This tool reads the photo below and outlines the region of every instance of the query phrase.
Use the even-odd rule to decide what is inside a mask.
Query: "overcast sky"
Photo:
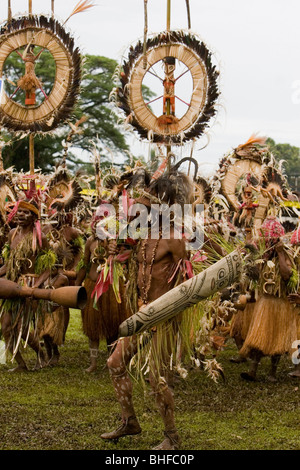
[[[210,141],[205,150],[199,150],[208,143],[206,137],[199,139],[194,148],[194,155],[205,171],[231,149],[244,142],[255,132],[272,137],[277,143],[289,143],[300,148],[300,0],[190,0],[191,22],[191,32],[199,35],[213,53],[220,70],[221,107],[217,119],[209,129]],[[129,45],[134,45],[144,34],[144,0],[95,0],[96,6],[86,12],[74,16],[67,24],[84,53],[100,55],[119,61]],[[166,16],[167,0],[148,0],[148,33],[158,33],[166,28]],[[188,25],[185,0],[171,0],[171,29],[187,29]],[[58,19],[65,20],[78,0],[55,0],[55,13]],[[32,0],[34,14],[50,13],[51,0]],[[26,12],[28,7],[28,0],[11,0],[13,15]],[[2,21],[6,18],[6,0],[0,0]],[[190,154],[191,147],[187,145],[182,151],[182,157]],[[137,136],[130,139],[131,148],[136,149]],[[147,145],[137,147],[147,153]]]

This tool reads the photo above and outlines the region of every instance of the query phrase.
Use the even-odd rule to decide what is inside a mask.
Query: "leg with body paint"
[[[116,395],[116,396],[121,408],[122,425],[112,432],[102,434],[101,438],[109,440],[118,440],[121,436],[139,434],[141,429],[136,417],[132,399],[132,382],[128,373],[127,367],[131,359],[137,352],[137,345],[135,337],[127,337],[119,340],[114,350],[110,356],[107,362],[108,367]]]
[[[152,360],[150,370],[149,379],[151,387],[155,396],[156,404],[164,424],[164,431],[165,439],[153,450],[175,450],[179,449],[180,439],[175,423],[175,409],[174,396],[172,390],[170,389],[168,377],[168,365],[171,352],[169,351],[168,346],[164,351],[160,370],[157,370],[157,361]],[[153,356],[156,357],[157,337],[155,334],[152,340],[153,352]]]

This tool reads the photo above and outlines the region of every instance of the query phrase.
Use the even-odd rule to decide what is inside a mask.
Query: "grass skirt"
[[[64,322],[64,307],[59,306],[52,312],[47,312],[43,318],[39,317],[39,323],[38,327],[39,333],[39,338],[41,339],[45,336],[50,336],[53,341],[57,346],[62,346],[64,339],[65,320]]]
[[[247,337],[253,314],[255,306],[256,306],[256,302],[250,302],[252,303],[247,303],[245,309],[242,311],[237,311],[233,316],[230,326],[230,336],[234,338],[234,337],[239,336],[243,341]]]
[[[121,304],[117,302],[113,289],[110,287],[108,291],[101,295],[98,301],[98,311],[94,307],[94,300],[91,296],[96,283],[88,278],[85,279],[84,286],[87,292],[87,303],[85,308],[81,311],[82,315],[82,325],[84,334],[92,341],[104,340],[113,338],[117,339],[119,325],[130,315],[126,304],[124,294],[124,284],[120,281],[120,295],[123,300]]]
[[[240,355],[247,356],[252,349],[258,350],[266,356],[279,355],[292,352],[292,344],[297,338],[297,311],[293,305],[286,299],[264,295],[254,304],[255,306],[252,316],[251,324],[243,346],[240,351]]]

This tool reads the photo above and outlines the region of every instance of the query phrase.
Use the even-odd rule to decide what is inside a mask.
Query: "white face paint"
[[[27,209],[21,208],[19,208],[16,215],[16,223],[21,226],[25,226],[24,227],[31,225],[33,223],[34,217],[31,211]]]

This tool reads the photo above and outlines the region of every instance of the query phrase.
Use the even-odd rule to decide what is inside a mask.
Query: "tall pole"
[[[54,17],[54,1],[56,0],[51,0],[51,15],[53,19]]]
[[[191,24],[190,9],[189,0],[186,0],[187,15],[188,21],[188,29],[191,29]]]
[[[10,22],[12,18],[11,2],[11,0],[8,0],[8,22]]]
[[[34,173],[34,136],[31,132],[31,134],[29,134],[29,163],[30,175],[33,175]]]
[[[166,28],[168,32],[170,31],[171,23],[171,0],[167,0],[167,23]],[[170,154],[171,150],[171,145],[168,145],[166,146],[167,156]],[[169,115],[170,111],[170,104],[168,101],[167,106],[167,112]],[[168,160],[168,168],[170,171],[170,157]]]
[[[144,0],[144,37],[143,52],[144,56],[143,61],[143,68],[146,69],[147,67],[147,58],[146,54],[147,46],[147,41],[148,23],[147,5],[147,1],[149,0]]]
[[[34,173],[34,137],[33,133],[30,133],[29,136],[29,170],[30,175],[33,175]],[[28,12],[29,16],[32,15],[32,0],[28,0]]]
[[[167,31],[170,31],[171,13],[171,0],[167,0]]]

